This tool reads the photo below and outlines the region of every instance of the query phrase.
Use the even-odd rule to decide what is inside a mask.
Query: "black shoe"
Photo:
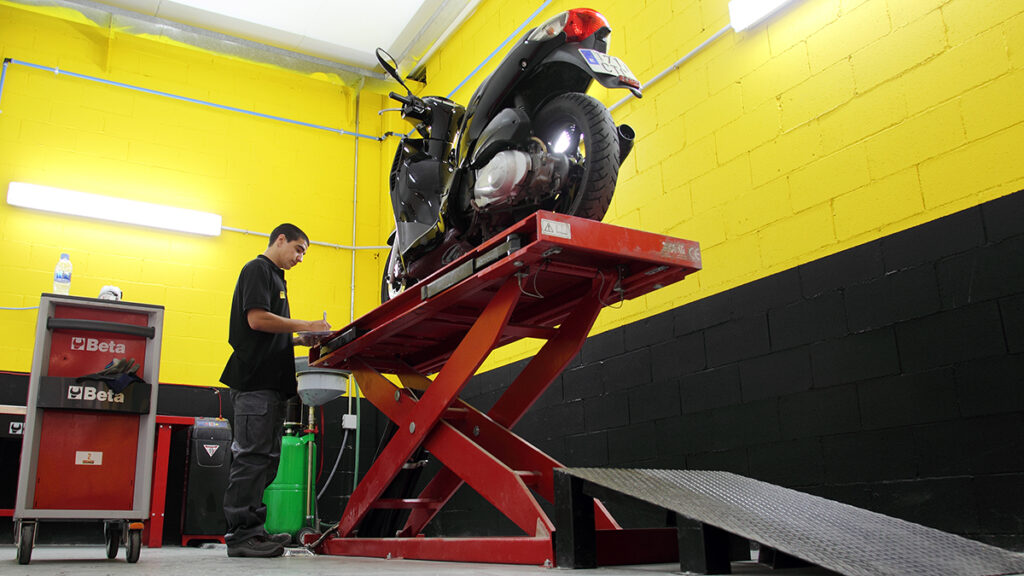
[[[228,544],[227,553],[229,557],[252,557],[267,558],[281,556],[284,551],[284,547],[279,543],[263,539],[259,537],[252,537],[242,542]]]
[[[287,533],[281,533],[271,534],[267,533],[262,536],[265,541],[281,544],[283,546],[287,546],[293,543],[293,539],[291,535]]]

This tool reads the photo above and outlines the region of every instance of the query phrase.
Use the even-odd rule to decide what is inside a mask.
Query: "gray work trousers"
[[[223,502],[224,513],[227,521],[225,540],[229,545],[240,543],[252,537],[266,534],[264,525],[268,511],[262,500],[265,488],[271,484],[277,474],[286,404],[277,391],[271,390],[243,391],[231,389],[230,396],[234,411],[232,453],[233,457],[229,473],[229,479]]]

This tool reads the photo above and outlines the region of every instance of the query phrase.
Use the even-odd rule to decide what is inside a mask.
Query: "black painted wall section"
[[[514,430],[568,466],[631,467],[727,470],[1014,549],[1024,549],[1024,191],[1005,197],[587,339],[580,354]],[[515,528],[465,486],[431,525],[432,535],[516,534]],[[479,408],[488,409],[526,361],[475,376],[462,396]],[[622,502],[608,502],[613,515],[626,526],[663,525],[665,514]]]

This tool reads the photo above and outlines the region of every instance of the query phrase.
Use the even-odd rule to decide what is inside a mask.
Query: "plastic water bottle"
[[[62,253],[60,259],[55,267],[53,289],[53,293],[61,295],[68,295],[70,292],[70,286],[73,266],[67,253]]]

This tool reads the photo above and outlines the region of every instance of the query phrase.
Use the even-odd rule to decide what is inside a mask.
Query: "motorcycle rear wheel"
[[[614,123],[608,110],[603,104],[591,96],[580,93],[566,93],[553,98],[538,113],[533,123],[535,135],[545,143],[549,152],[564,153],[577,162],[579,174],[568,190],[564,190],[555,201],[553,211],[600,221],[607,212],[615,187],[620,163],[619,146]]]

